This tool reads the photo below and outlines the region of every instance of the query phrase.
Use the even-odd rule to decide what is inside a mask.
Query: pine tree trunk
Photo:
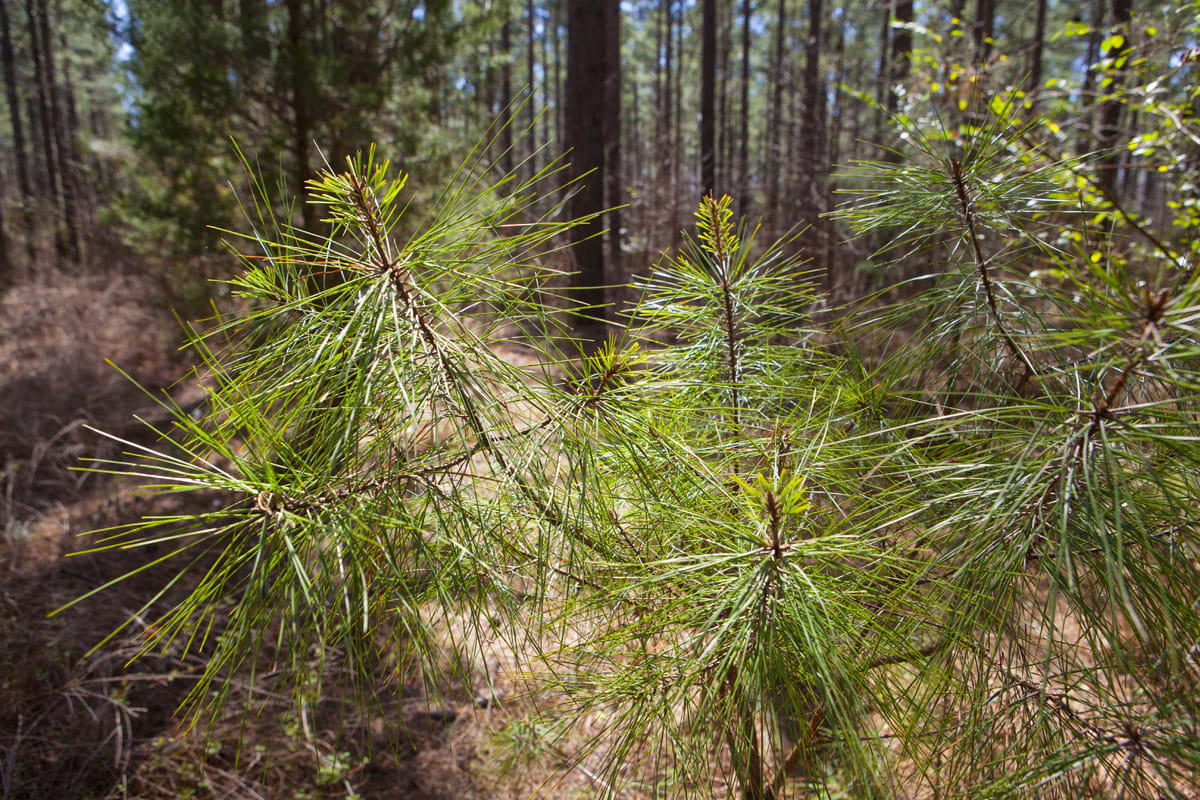
[[[716,32],[716,0],[703,0],[701,79],[701,131],[700,142],[701,196],[713,193],[716,185],[715,114],[717,37]]]
[[[995,19],[995,0],[976,0],[976,17],[973,28],[974,50],[976,63],[981,66],[986,66],[990,59],[993,46]],[[911,42],[911,32],[909,38]]]
[[[44,191],[50,198],[53,209],[55,249],[57,253],[62,254],[66,248],[62,227],[63,210],[57,163],[55,157],[54,134],[49,104],[49,90],[45,73],[43,52],[40,39],[37,8],[34,0],[26,0],[26,13],[36,89],[36,115],[31,114],[31,136],[41,142],[41,158],[43,170]]]
[[[537,133],[536,128],[537,112],[534,100],[536,93],[535,88],[537,83],[535,73],[535,40],[536,18],[533,0],[527,0],[526,6],[527,28],[526,55],[526,67],[528,88],[527,111],[527,131],[523,134],[527,141],[527,151],[529,155],[527,166],[530,177],[537,172]]]
[[[550,72],[551,66],[550,38],[554,23],[553,13],[550,8],[546,8],[545,24],[543,35],[540,39],[542,71],[542,104],[541,108],[542,120],[542,142],[549,144],[552,140],[551,120],[553,116],[552,105],[555,102],[550,95],[555,88],[551,83]],[[547,160],[552,157],[547,149]]]
[[[1124,104],[1119,95],[1124,83],[1125,71],[1124,67],[1113,70],[1112,81],[1108,88],[1108,96],[1100,107],[1097,141],[1101,154],[1098,166],[1098,180],[1102,188],[1110,194],[1114,192],[1118,175],[1120,154],[1117,148],[1124,134],[1121,124],[1121,117]],[[1132,11],[1132,0],[1112,0],[1111,7],[1114,25],[1111,34],[1124,36],[1124,43],[1103,54],[1107,57],[1116,58],[1120,52],[1130,47]]]
[[[80,139],[79,120],[74,83],[71,76],[69,59],[64,58],[62,64],[63,82],[66,104],[66,133],[69,144],[70,164],[69,173],[76,191],[81,225],[86,231],[94,225],[96,203],[95,194],[90,180],[86,180],[83,170],[83,163],[76,145]],[[65,33],[60,33],[60,46],[64,53],[70,52]]]
[[[887,119],[884,112],[889,106],[893,92],[889,82],[891,71],[890,65],[891,51],[891,21],[894,11],[896,0],[891,0],[883,6],[883,15],[878,42],[879,59],[876,74],[876,112],[874,116],[875,141],[881,144],[886,141]]]
[[[723,1],[719,10],[720,21],[720,41],[718,55],[718,94],[716,162],[716,182],[720,193],[731,193],[731,146],[728,82],[732,44],[732,35],[729,12],[731,7]]]
[[[293,122],[292,135],[293,176],[304,229],[311,231],[315,223],[312,206],[308,202],[307,182],[309,175],[309,159],[311,128],[310,87],[311,77],[303,40],[305,21],[303,15],[303,0],[286,0],[288,61]]]
[[[805,50],[803,108],[800,160],[802,171],[800,183],[800,208],[803,222],[808,228],[809,252],[814,253],[824,245],[825,234],[822,229],[823,191],[825,136],[825,87],[820,74],[820,66],[823,8],[823,0],[808,0],[808,40]],[[828,288],[834,288],[831,281]]]
[[[622,246],[622,220],[621,207],[625,203],[622,179],[622,126],[621,103],[622,93],[620,0],[604,0],[605,45],[603,119],[605,197],[607,234],[607,260],[604,277],[606,285],[617,287],[624,285],[627,281],[624,269]],[[606,310],[610,320],[619,308]],[[616,296],[608,298],[610,302],[619,303],[622,298]]]
[[[894,6],[896,20],[899,24],[894,31],[892,36],[889,78],[889,88],[887,96],[887,109],[890,115],[898,111],[901,84],[907,80],[910,74],[911,54],[913,44],[912,31],[907,25],[912,24],[914,17],[914,0],[898,0]]]
[[[599,338],[600,331],[589,317],[603,318],[605,295],[604,243],[599,215],[604,208],[606,191],[605,162],[607,143],[599,133],[605,132],[606,116],[605,110],[608,45],[606,41],[608,0],[568,0],[567,13],[566,143],[570,161],[569,177],[577,182],[570,203],[570,215],[577,219],[592,218],[571,228],[572,253],[577,269],[572,278],[572,300],[584,307],[576,315],[577,327],[583,335]]]
[[[34,268],[36,253],[32,191],[29,175],[29,167],[24,140],[24,132],[16,80],[15,65],[7,0],[0,0],[0,54],[7,101],[13,133],[14,152],[21,206],[20,211],[25,231],[25,241],[29,270]]]
[[[513,160],[513,144],[511,111],[512,95],[512,57],[511,34],[511,15],[507,0],[501,0],[500,13],[504,15],[500,31],[500,46],[501,68],[500,95],[499,100],[501,129],[499,133],[499,145],[501,149],[501,169],[507,175],[512,173],[514,165]]]
[[[1096,72],[1094,68],[1099,59],[1101,42],[1105,25],[1106,9],[1105,0],[1094,0],[1084,66],[1084,73],[1080,96],[1083,111],[1079,125],[1080,134],[1077,139],[1076,153],[1081,156],[1091,152],[1093,145],[1091,126],[1096,84]]]
[[[562,63],[560,25],[562,24],[561,15],[557,10],[561,8],[561,1],[555,7],[556,11],[552,13],[551,26],[553,41],[554,61],[555,123],[555,138],[561,148],[565,135],[565,108],[562,79]]]
[[[1029,90],[1031,109],[1031,115],[1036,118],[1042,85],[1043,53],[1044,48],[1047,7],[1047,0],[1037,0],[1037,6],[1034,37],[1031,56]]]
[[[677,249],[681,242],[680,206],[681,194],[681,170],[685,158],[683,132],[683,107],[682,103],[684,63],[684,9],[682,1],[679,6],[678,16],[672,15],[672,25],[668,30],[674,29],[677,37],[675,45],[676,63],[674,74],[674,87],[670,96],[674,103],[671,170],[671,190],[669,199],[671,243],[672,249]]]
[[[742,0],[742,30],[740,120],[738,160],[738,216],[745,216],[749,214],[750,198],[750,183],[748,151],[749,147],[749,95],[750,73],[751,0]]]
[[[48,93],[51,125],[54,133],[54,156],[60,178],[61,188],[63,227],[65,237],[60,255],[73,264],[79,264],[79,221],[77,216],[73,148],[66,127],[65,116],[59,94],[55,65],[53,38],[50,33],[49,14],[45,0],[38,0],[41,45]]]
[[[779,0],[777,17],[776,38],[771,70],[772,80],[772,100],[767,114],[768,138],[764,168],[768,183],[767,202],[767,216],[771,223],[770,229],[774,235],[778,233],[782,216],[780,206],[780,176],[782,157],[780,146],[784,84],[783,63],[783,56],[786,39],[786,0]]]

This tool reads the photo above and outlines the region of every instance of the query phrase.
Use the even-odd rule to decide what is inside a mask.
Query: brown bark
[[[772,100],[768,109],[767,120],[768,140],[764,169],[767,179],[767,214],[771,222],[771,231],[778,232],[782,215],[779,207],[780,197],[780,174],[782,167],[782,154],[780,148],[784,83],[783,56],[786,39],[787,16],[786,9],[786,0],[779,0],[776,27],[776,38],[771,70],[772,80]]]
[[[803,223],[807,226],[810,252],[816,252],[818,246],[823,245],[824,233],[821,229],[821,214],[824,210],[823,195],[825,136],[825,87],[820,74],[820,63],[823,11],[823,0],[808,0],[809,25],[804,68],[803,115],[801,122],[801,138],[800,155],[801,169],[799,205]]]
[[[1120,121],[1124,104],[1120,96],[1126,71],[1124,65],[1113,69],[1107,97],[1100,108],[1097,142],[1101,155],[1098,167],[1098,181],[1105,192],[1111,195],[1115,191],[1120,155],[1118,145],[1125,134]],[[1105,53],[1106,57],[1119,58],[1121,53],[1129,48],[1128,38],[1131,34],[1132,0],[1112,0],[1111,7],[1114,24],[1112,33],[1125,36],[1124,44]]]
[[[310,141],[312,124],[311,111],[311,77],[303,35],[306,25],[302,0],[285,0],[288,16],[286,32],[290,73],[290,84],[293,122],[292,141],[294,181],[304,229],[312,231],[315,221],[313,210],[308,201],[307,182],[309,175]]]
[[[896,21],[901,24],[895,28],[892,35],[889,77],[889,89],[887,95],[887,111],[893,115],[898,109],[900,93],[899,86],[908,79],[910,73],[911,55],[913,44],[912,31],[906,25],[912,23],[914,18],[914,0],[898,0],[894,6]]]
[[[573,299],[581,306],[576,313],[577,327],[583,335],[599,338],[600,329],[594,320],[605,318],[605,284],[604,244],[601,215],[609,188],[606,160],[618,152],[605,138],[612,115],[606,106],[611,100],[610,83],[617,66],[609,63],[611,48],[609,41],[611,20],[615,18],[617,0],[568,0],[567,20],[566,146],[570,149],[570,177],[576,181],[569,209],[572,217],[583,221],[571,229],[572,250],[577,269],[572,277]]]
[[[80,258],[78,220],[76,202],[76,190],[73,165],[74,161],[72,143],[67,133],[65,118],[59,93],[55,65],[53,38],[50,34],[49,12],[45,0],[38,0],[38,15],[42,53],[49,101],[50,121],[54,134],[54,156],[59,173],[61,189],[63,230],[65,234],[59,254],[73,264],[78,264]]]
[[[976,0],[976,16],[973,27],[974,50],[976,63],[982,66],[989,62],[993,46],[995,19],[995,0]]]
[[[501,129],[499,133],[499,145],[501,149],[501,168],[505,175],[511,174],[513,170],[513,143],[511,119],[512,87],[512,71],[511,16],[507,1],[505,0],[500,4],[500,13],[504,15],[500,31],[501,79],[499,100]]]
[[[57,251],[62,252],[64,248],[61,220],[62,216],[62,199],[59,184],[59,171],[55,156],[54,135],[48,98],[49,94],[40,39],[37,7],[34,0],[26,0],[26,11],[36,90],[36,114],[31,114],[31,135],[33,139],[41,142],[41,155],[45,193],[50,197],[54,210],[54,232]],[[34,105],[32,98],[29,105]]]
[[[883,7],[882,24],[879,32],[878,47],[879,57],[876,75],[876,100],[874,120],[874,126],[876,133],[876,142],[882,143],[886,141],[887,120],[883,110],[889,108],[890,98],[892,94],[890,83],[891,33],[891,21],[894,11],[896,0],[890,0]]]
[[[536,129],[537,111],[534,99],[536,95],[535,56],[535,40],[536,18],[533,0],[527,0],[526,5],[527,28],[526,51],[526,67],[528,88],[527,111],[527,131],[523,134],[527,138],[529,158],[527,166],[528,172],[531,176],[537,172],[537,133]]]
[[[605,47],[604,104],[604,120],[602,134],[605,144],[604,163],[605,196],[607,235],[605,282],[609,285],[619,287],[626,282],[622,252],[621,207],[624,203],[622,176],[622,118],[621,109],[622,87],[621,56],[621,17],[619,0],[604,0]],[[607,312],[611,320],[616,308]],[[619,300],[619,295],[609,300]]]
[[[74,84],[71,75],[69,58],[62,61],[63,87],[66,104],[66,138],[69,145],[68,174],[73,184],[78,201],[79,219],[84,229],[90,229],[94,223],[96,203],[94,190],[90,181],[85,178],[82,159],[76,145],[80,138],[80,126]],[[59,42],[63,52],[69,52],[69,46],[65,34],[60,32]]]
[[[731,5],[723,1],[719,10],[720,21],[720,41],[718,55],[719,62],[717,67],[718,81],[717,143],[716,150],[716,181],[721,193],[732,194],[732,135],[729,96],[729,75],[732,44]]]
[[[701,76],[701,131],[700,142],[701,196],[712,193],[716,187],[715,114],[717,38],[716,33],[716,0],[703,0]]]
[[[681,1],[677,16],[672,13],[672,25],[668,29],[668,33],[674,28],[676,36],[675,44],[676,62],[673,88],[668,99],[673,102],[674,108],[672,114],[673,122],[670,195],[667,203],[670,213],[671,248],[676,250],[681,242],[680,205],[681,183],[681,169],[684,159],[682,95],[683,97],[684,50],[683,19],[684,9]]]
[[[745,216],[749,214],[750,198],[750,183],[748,149],[749,145],[749,98],[750,66],[751,0],[742,0],[741,14],[742,18],[742,30],[740,120],[738,160],[738,216]]]
[[[1095,100],[1096,72],[1095,68],[1100,57],[1100,46],[1105,25],[1106,9],[1105,0],[1094,0],[1084,68],[1085,70],[1080,94],[1083,110],[1076,150],[1079,155],[1083,155],[1091,151],[1093,144],[1091,133],[1092,106]]]
[[[32,269],[35,262],[35,244],[34,217],[32,209],[32,191],[29,176],[29,168],[24,139],[24,131],[16,82],[15,65],[7,0],[0,0],[0,62],[2,66],[7,101],[13,133],[13,141],[17,175],[17,180],[21,206],[20,213],[25,231],[25,241],[29,268]]]
[[[552,12],[551,27],[553,41],[554,61],[555,123],[555,138],[559,145],[563,144],[565,133],[565,106],[562,81],[562,62],[560,29],[561,21],[559,13]],[[562,4],[555,4],[555,10],[559,9]]]
[[[1043,53],[1044,48],[1047,7],[1047,0],[1037,0],[1037,8],[1035,20],[1035,29],[1031,57],[1029,95],[1032,106],[1031,115],[1036,116],[1042,85]]]

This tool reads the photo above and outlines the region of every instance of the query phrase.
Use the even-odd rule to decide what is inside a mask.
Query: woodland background
[[[577,250],[582,284],[623,283],[677,242],[697,197],[711,189],[734,197],[738,214],[761,220],[772,237],[798,226],[809,229],[802,244],[835,293],[850,297],[882,284],[879,242],[855,240],[824,217],[847,182],[837,167],[863,159],[900,159],[898,136],[888,120],[942,126],[950,137],[961,121],[980,121],[995,93],[1016,89],[1018,110],[1041,123],[1031,134],[1052,156],[1093,154],[1099,190],[1154,226],[1170,223],[1168,203],[1191,204],[1197,187],[1182,177],[1195,167],[1192,92],[1196,6],[1192,3],[959,1],[943,3],[710,0],[562,2],[370,0],[257,2],[6,0],[0,8],[6,100],[0,126],[5,155],[0,273],[8,283],[55,269],[69,274],[104,269],[151,271],[176,298],[206,291],[196,275],[220,269],[220,230],[238,226],[237,196],[246,194],[234,145],[303,201],[307,176],[374,142],[423,186],[437,186],[491,124],[496,167],[526,175],[572,148],[573,176],[597,168],[571,207],[572,214],[618,207],[596,224],[609,230],[603,256]],[[299,202],[296,217],[311,229],[316,211]]]

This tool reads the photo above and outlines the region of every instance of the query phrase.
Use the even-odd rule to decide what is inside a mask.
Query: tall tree
[[[1047,10],[1047,0],[1037,0],[1037,7],[1035,21],[1034,39],[1031,46],[1029,90],[1032,107],[1031,114],[1036,116],[1042,86],[1043,64],[1043,56]]]
[[[622,142],[621,108],[622,90],[621,49],[621,21],[620,0],[605,0],[604,5],[605,51],[604,110],[602,136],[604,143],[604,168],[606,220],[607,225],[605,278],[608,285],[621,287],[626,281],[623,259],[621,208],[624,204],[624,197],[621,168],[623,151]],[[621,298],[608,298],[616,302]]]
[[[821,227],[821,215],[824,210],[823,177],[825,170],[825,88],[820,72],[823,6],[822,0],[808,0],[808,37],[805,49],[802,113],[800,124],[800,137],[799,158],[801,171],[799,185],[799,209],[802,220],[809,230],[809,240],[815,245],[823,245],[826,237]],[[810,253],[817,248],[810,245]]]
[[[709,194],[714,191],[716,183],[716,168],[715,131],[716,127],[715,104],[717,73],[716,65],[717,57],[717,0],[703,0],[701,76],[701,130],[700,143],[701,195]]]
[[[1110,44],[1103,54],[1114,63],[1109,76],[1108,94],[1100,108],[1097,135],[1097,144],[1101,152],[1098,169],[1098,180],[1102,188],[1110,195],[1115,191],[1119,157],[1118,146],[1122,137],[1121,117],[1124,103],[1120,95],[1123,87],[1126,70],[1121,54],[1129,49],[1133,6],[1132,0],[1110,0],[1114,26],[1107,40]]]
[[[619,107],[610,109],[610,104],[619,103],[619,65],[612,59],[619,41],[619,29],[614,30],[614,21],[619,22],[619,0],[567,0],[567,20],[566,145],[570,153],[570,177],[578,182],[569,204],[572,216],[586,221],[572,229],[573,253],[577,268],[573,276],[574,299],[585,307],[577,316],[580,330],[598,337],[600,332],[591,318],[604,318],[606,272],[602,214],[610,187],[610,169],[617,173],[612,159],[619,155],[619,131],[610,130],[614,117],[619,121]],[[609,141],[616,134],[618,142]]]
[[[973,26],[973,36],[975,60],[978,65],[986,65],[990,60],[994,42],[996,10],[996,0],[976,0],[976,15]]]
[[[773,231],[778,232],[782,215],[780,207],[780,173],[783,168],[780,145],[783,122],[782,116],[784,87],[784,53],[786,42],[787,18],[786,0],[779,0],[776,24],[776,37],[771,69],[772,91],[772,98],[768,108],[767,124],[768,142],[764,170],[767,180],[767,214],[772,223]]]
[[[896,0],[894,5],[895,27],[891,37],[891,53],[889,61],[889,79],[887,97],[887,109],[890,114],[897,112],[903,83],[908,79],[911,67],[911,54],[913,47],[913,41],[911,25],[914,19],[914,0]]]
[[[501,80],[499,94],[500,118],[501,129],[499,136],[499,145],[501,149],[501,168],[507,174],[513,171],[513,141],[511,120],[512,88],[512,62],[511,17],[508,0],[500,0],[499,9],[502,19],[500,35]]]
[[[50,15],[46,0],[38,0],[38,18],[52,126],[54,133],[54,148],[61,184],[63,227],[65,237],[61,254],[70,262],[77,264],[80,258],[79,225],[76,198],[77,192],[74,165],[73,141],[68,133],[66,118],[57,78],[54,40],[51,34]]]
[[[44,183],[47,193],[51,198],[54,211],[54,225],[56,250],[61,256],[65,251],[62,223],[63,211],[60,177],[54,140],[55,132],[50,111],[48,78],[46,74],[44,53],[38,21],[39,8],[35,0],[27,0],[25,5],[30,47],[30,56],[33,63],[36,93],[36,115],[31,114],[31,134],[36,142],[40,140]]]
[[[751,18],[751,0],[742,0],[741,9],[742,22],[740,100],[740,120],[738,162],[738,204],[737,213],[741,216],[748,215],[750,202],[749,145],[749,113]]]
[[[160,179],[141,183],[138,204],[152,216],[174,227],[168,241],[179,251],[191,254],[210,248],[216,235],[209,227],[233,225],[228,184],[241,174],[228,140],[232,136],[247,155],[269,172],[278,152],[284,152],[283,176],[298,195],[316,164],[316,140],[336,168],[344,164],[344,157],[374,142],[400,153],[418,152],[431,126],[446,65],[459,41],[451,0],[342,0],[336,4],[298,0],[197,3],[193,0],[128,0],[132,54],[129,65],[139,87],[131,135],[145,174]],[[266,183],[274,189],[278,176],[268,174]]]
[[[1084,112],[1079,127],[1080,133],[1077,140],[1076,150],[1079,155],[1089,153],[1093,147],[1090,125],[1095,97],[1097,69],[1106,17],[1106,0],[1094,0],[1092,10],[1083,68],[1084,72],[1080,93],[1080,102]]]
[[[286,0],[287,19],[286,38],[286,53],[291,101],[292,129],[291,133],[294,189],[298,200],[305,229],[312,230],[315,220],[312,206],[307,201],[307,181],[310,175],[309,158],[313,122],[312,109],[314,94],[311,51],[306,41],[308,24],[303,0]]]
[[[537,22],[534,4],[533,0],[526,0],[526,11],[527,32],[526,43],[526,78],[529,95],[527,101],[527,129],[523,134],[526,139],[529,156],[528,169],[530,174],[536,173],[537,135],[536,127],[537,113],[537,106],[535,102],[536,90],[538,83],[535,72],[536,63],[535,50],[535,42]]]
[[[735,194],[732,178],[732,127],[733,117],[730,109],[729,88],[732,48],[732,3],[722,0],[718,10],[720,43],[719,41],[717,70],[718,80],[718,108],[717,112],[718,128],[717,134],[716,179],[723,193]]]
[[[32,208],[32,194],[18,91],[10,20],[6,0],[0,0],[0,62],[2,66],[6,97],[13,134],[13,145],[21,207],[20,214],[24,222],[26,250],[30,268],[35,262],[35,243],[34,216]]]

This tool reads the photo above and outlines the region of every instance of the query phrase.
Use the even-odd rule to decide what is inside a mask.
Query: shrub
[[[324,238],[258,216],[244,273],[229,284],[246,306],[194,346],[204,359],[211,411],[199,421],[177,412],[174,450],[144,451],[103,468],[143,476],[158,491],[220,490],[229,501],[207,513],[144,522],[113,535],[109,548],[173,539],[185,569],[207,569],[191,599],[158,618],[146,647],[181,638],[209,659],[191,708],[213,708],[226,677],[255,665],[265,630],[274,631],[294,686],[312,686],[334,648],[365,672],[384,632],[424,662],[429,682],[446,673],[437,630],[455,630],[455,656],[467,664],[481,641],[501,638],[556,701],[547,718],[563,725],[587,716],[614,782],[642,755],[671,769],[662,792],[695,797],[732,785],[747,799],[808,790],[857,797],[1187,796],[1196,789],[1200,578],[1197,574],[1197,275],[1183,262],[1140,274],[1102,247],[1071,252],[1043,240],[1041,228],[1079,216],[1053,193],[1066,166],[1015,156],[1008,130],[986,128],[948,155],[920,135],[915,159],[865,167],[869,189],[843,214],[863,231],[883,225],[941,250],[902,308],[873,303],[835,319],[785,243],[761,246],[731,219],[728,199],[701,200],[695,238],[645,280],[631,326],[595,350],[558,331],[544,288],[555,271],[542,265],[565,225],[552,216],[515,226],[535,198],[528,183],[499,199],[465,171],[406,243],[389,236],[404,208],[403,183],[370,153],[310,185],[334,229]],[[537,356],[514,364],[514,329]],[[209,346],[219,335],[236,343],[226,353]],[[1040,274],[1021,269],[1035,255]]]

